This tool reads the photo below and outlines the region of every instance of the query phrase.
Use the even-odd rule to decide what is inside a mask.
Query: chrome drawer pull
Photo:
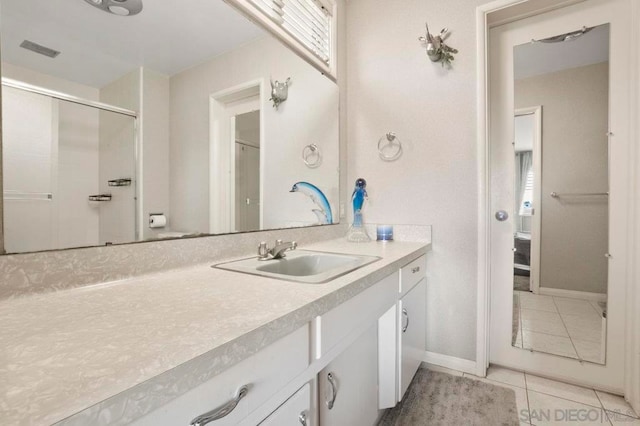
[[[243,399],[247,394],[249,389],[247,385],[243,385],[237,392],[236,396],[230,401],[219,407],[215,409],[205,413],[193,419],[190,424],[192,426],[203,426],[209,423],[220,419],[230,414],[236,407],[242,398]]]
[[[327,374],[327,378],[330,385],[331,385],[332,395],[331,399],[328,401],[326,401],[327,406],[330,411],[333,407],[337,396],[337,387],[333,373],[332,374],[331,372]]]
[[[409,326],[409,317],[408,312],[406,308],[404,308],[402,309],[402,313],[406,318],[406,325],[403,326],[402,331],[403,333],[406,332]]]
[[[412,273],[416,273],[420,271],[420,266],[417,266],[411,269]]]
[[[300,422],[303,426],[307,426],[307,415],[306,411],[302,411],[299,416],[299,418],[298,418]]]

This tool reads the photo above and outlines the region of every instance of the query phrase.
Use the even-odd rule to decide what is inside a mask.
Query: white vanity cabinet
[[[400,298],[398,302],[398,390],[398,402],[402,399],[410,383],[424,358],[426,346],[426,256],[422,256],[401,269],[400,278]]]
[[[213,426],[241,425],[294,426],[364,426],[376,424],[383,409],[392,407],[401,399],[424,357],[426,338],[426,299],[425,256],[421,256],[328,311],[315,318],[309,323],[163,406],[132,423],[137,426],[189,425],[199,416],[210,416],[199,423]],[[237,392],[245,386],[242,396]],[[229,411],[222,416],[220,410]]]
[[[380,371],[396,371],[395,355],[390,358],[380,357],[380,343],[388,342],[394,355],[396,338],[395,315],[391,315],[392,326],[379,326],[379,323],[387,324],[389,319],[387,312],[396,310],[399,272],[396,271],[356,296],[318,318],[315,322],[316,338],[315,353],[321,364],[325,359],[330,361],[318,374],[320,426],[349,425],[365,426],[375,424],[379,413],[378,408],[387,408],[379,405],[379,392],[385,385],[379,383]],[[391,391],[395,397],[395,381],[388,382],[392,387]]]
[[[309,329],[306,325],[279,340],[205,382],[174,399],[158,409],[131,423],[136,426],[189,425],[196,417],[208,414],[219,419],[207,422],[212,426],[225,426],[238,424],[250,413],[262,405],[287,384],[305,370],[309,364]],[[232,410],[222,417],[220,410],[226,409]],[[247,386],[243,396],[238,395],[243,386]]]

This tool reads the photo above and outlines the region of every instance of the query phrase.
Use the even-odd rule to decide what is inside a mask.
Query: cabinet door
[[[373,324],[364,334],[322,370],[319,375],[319,396],[320,424],[328,426],[360,426],[375,425],[378,415],[377,373],[378,369],[377,344],[377,324]]]
[[[400,391],[398,401],[401,400],[416,372],[424,358],[426,349],[426,279],[423,279],[399,301],[399,322],[400,328],[399,333],[400,339],[399,352],[399,368],[400,370],[398,376],[400,378],[399,389]]]
[[[261,426],[311,426],[311,396],[310,385],[307,383],[274,412],[268,416],[265,420],[260,423]]]
[[[392,307],[382,316],[378,320],[378,393],[379,397],[378,408],[383,409],[394,407],[398,399],[398,384],[399,380],[397,376],[398,372],[398,344],[397,303],[394,303]]]

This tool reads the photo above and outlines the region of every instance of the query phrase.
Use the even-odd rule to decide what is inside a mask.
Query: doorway
[[[232,120],[232,125],[235,129],[235,174],[235,214],[234,231],[239,232],[253,231],[260,229],[260,109],[236,115]]]
[[[515,109],[514,119],[515,184],[514,227],[514,291],[523,291],[537,294],[539,290],[540,226],[541,214],[536,214],[536,206],[540,204],[541,194],[542,172],[542,105]]]
[[[210,233],[215,234],[261,230],[263,220],[262,207],[263,181],[262,177],[265,145],[261,105],[262,101],[261,97],[263,82],[259,80],[250,82],[221,91],[211,95],[210,100]]]

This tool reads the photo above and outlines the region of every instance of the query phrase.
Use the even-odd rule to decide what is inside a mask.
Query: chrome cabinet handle
[[[302,411],[299,416],[298,418],[300,422],[303,426],[307,426],[307,415],[306,411]]]
[[[220,419],[230,414],[236,407],[242,398],[243,399],[247,394],[249,389],[247,385],[243,385],[237,392],[236,396],[230,401],[221,406],[203,414],[195,418],[191,421],[190,426],[203,426],[209,423]]]
[[[402,331],[403,333],[406,332],[409,326],[409,317],[408,312],[406,308],[404,308],[402,309],[402,313],[406,318],[406,325],[403,326]]]
[[[331,372],[327,374],[327,378],[330,385],[331,385],[332,395],[330,400],[326,401],[327,406],[330,411],[333,407],[337,396],[337,387],[333,373],[331,373]]]
[[[411,269],[412,273],[416,273],[420,271],[420,266],[417,266]]]

